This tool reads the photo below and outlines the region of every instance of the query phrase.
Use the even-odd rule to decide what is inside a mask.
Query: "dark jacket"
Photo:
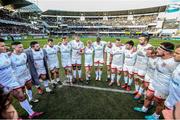
[[[37,71],[35,67],[33,56],[33,53],[31,48],[30,48],[26,50],[25,51],[25,52],[27,56],[28,67],[30,71],[30,73],[32,77],[32,81],[34,85],[40,85],[39,77]],[[47,74],[46,75],[48,80],[50,78],[48,73],[47,58],[47,54],[45,50],[43,48],[44,58],[43,57],[44,64],[46,71]]]

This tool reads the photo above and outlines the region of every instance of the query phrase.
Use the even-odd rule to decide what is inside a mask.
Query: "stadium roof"
[[[31,13],[36,12],[37,13],[42,12],[40,9],[37,5],[33,3],[33,4],[20,8],[18,11],[22,13]]]
[[[86,16],[114,16],[123,15],[138,14],[146,14],[150,13],[163,12],[165,11],[167,6],[162,6],[158,7],[155,7],[140,9],[123,10],[119,11],[98,11],[100,12],[95,11],[89,12],[85,11],[87,12],[83,11],[82,12],[74,11],[69,11],[53,10],[48,10],[42,13],[42,15],[47,15],[62,16],[83,16],[81,15]]]
[[[6,8],[6,7],[9,8],[16,9],[27,6],[33,3],[30,2],[25,0],[0,0],[0,4]]]
[[[107,11],[121,11],[128,10],[141,9],[157,7],[161,6],[165,6],[169,4],[170,3],[169,0],[38,0],[38,5],[42,11],[53,10],[69,11],[84,12],[91,12],[102,11],[100,12]]]

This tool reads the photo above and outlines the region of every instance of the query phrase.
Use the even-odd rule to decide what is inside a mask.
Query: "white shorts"
[[[148,87],[148,89],[153,90],[151,91],[155,91],[154,87],[153,86],[151,82]]]
[[[141,77],[144,77],[146,73],[146,70],[140,69],[136,67],[134,67],[133,72],[135,74],[136,74]]]
[[[130,66],[124,65],[123,67],[123,71],[126,72],[130,73],[128,74],[133,74],[133,67],[135,66]]]
[[[110,61],[107,61],[106,64],[107,66],[111,66]]]
[[[160,93],[159,91],[155,90],[154,96],[158,98],[166,100],[164,99],[166,99],[168,95],[166,94]]]
[[[13,77],[12,80],[9,80],[5,83],[0,83],[4,88],[3,89],[4,92],[7,93],[8,93],[15,89],[21,88],[22,86],[17,82],[15,77]]]
[[[38,76],[40,76],[42,74],[46,74],[46,69],[44,68],[42,69],[37,69]]]
[[[67,59],[63,58],[65,59],[61,59],[62,66],[63,68],[70,67],[72,66],[71,62],[71,58],[65,58]]]
[[[111,69],[116,69],[118,71],[123,71],[123,66],[115,65],[116,64],[111,64]]]
[[[92,67],[93,63],[91,62],[87,63],[86,61],[85,63],[85,67]]]
[[[94,58],[94,66],[101,66],[102,67],[104,63],[104,59],[100,58]]]
[[[57,62],[55,63],[50,65],[48,64],[49,69],[52,70],[55,68],[59,68],[59,63]]]
[[[31,75],[30,74],[25,77],[23,78],[18,78],[17,81],[19,83],[21,87],[25,86],[26,82],[30,81],[31,79]]]
[[[168,109],[173,109],[173,108],[178,101],[177,100],[174,96],[173,94],[169,94],[169,95],[165,101],[165,103],[164,103],[166,107],[170,108]]]
[[[146,74],[144,80],[146,82],[151,82],[152,80],[148,74]]]
[[[72,58],[71,63],[73,65],[81,65],[81,58],[78,59]]]

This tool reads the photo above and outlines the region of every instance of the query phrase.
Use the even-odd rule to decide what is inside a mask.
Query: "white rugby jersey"
[[[71,43],[63,44],[63,43],[59,46],[61,54],[61,59],[64,60],[71,59],[71,52],[72,48],[70,44]]]
[[[128,66],[134,66],[136,60],[137,52],[133,52],[133,49],[130,50],[126,49],[124,51],[125,57],[124,64]]]
[[[100,41],[99,45],[97,42],[93,42],[94,54],[94,58],[97,59],[103,59],[104,57],[104,51],[106,44],[106,42],[104,41]]]
[[[93,53],[94,51],[93,47],[88,48],[90,47],[85,47],[84,51],[85,57],[85,63],[92,63],[93,59]]]
[[[170,82],[172,78],[172,74],[175,69],[179,63],[177,62],[175,62],[174,58],[165,59],[159,58],[157,61],[155,70],[154,75],[153,86],[155,89],[156,90],[161,93],[165,95],[168,95],[169,91],[169,88]]]
[[[83,42],[79,41],[78,42],[75,40],[74,40],[70,41],[70,42],[72,49],[72,59],[81,59],[81,56],[80,51],[84,49],[84,45]]]
[[[46,48],[43,48],[46,50],[47,56],[47,62],[49,66],[53,65],[54,64],[58,64],[58,55],[57,54],[59,50],[58,46],[54,45],[53,47],[50,47],[48,44]]]
[[[13,71],[15,75],[18,79],[23,78],[21,80],[26,78],[26,77],[30,75],[29,70],[27,66],[27,55],[24,53],[16,54],[12,53],[10,59],[11,57],[11,60]]]
[[[152,47],[152,45],[150,44],[145,45],[147,46],[143,46],[139,44],[137,47],[137,56],[135,66],[139,69],[143,69],[143,70],[147,69],[148,58],[146,54],[146,50],[150,47]]]
[[[16,82],[16,79],[13,73],[13,71],[11,65],[11,60],[7,53],[0,53],[0,84],[4,86],[5,86],[12,83],[12,82]]]
[[[151,57],[147,58],[150,59],[148,61],[146,74],[152,79],[154,80],[154,74],[157,62],[158,58],[157,57],[153,58],[149,58]]]
[[[111,50],[111,55],[113,56],[112,59],[112,64],[120,66],[122,66],[124,62],[124,53],[125,47],[124,46],[120,46],[118,47],[115,45],[114,45]]]
[[[110,49],[107,45],[105,48],[105,51],[107,55],[107,59],[106,59],[108,63],[110,60],[111,48]]]
[[[32,50],[33,54],[33,56],[35,67],[37,70],[40,69],[45,69],[43,58],[44,58],[44,54],[42,49],[41,49],[38,51]]]
[[[175,106],[175,105],[179,100],[180,102],[180,64],[179,64],[174,71],[171,78],[170,83],[169,92],[170,96],[168,97],[172,97],[168,100],[171,100],[168,102],[172,105],[170,106]]]

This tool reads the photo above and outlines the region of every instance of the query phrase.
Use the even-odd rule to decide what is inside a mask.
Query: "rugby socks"
[[[57,77],[56,80],[56,82],[59,82],[60,81],[60,77]]]
[[[126,85],[128,82],[128,77],[126,76],[124,76],[124,81]]]
[[[70,82],[72,82],[72,75],[69,75]]]
[[[131,86],[133,81],[133,79],[131,78],[129,78],[128,86]]]
[[[29,101],[31,101],[33,97],[32,94],[32,90],[31,89],[29,90],[26,89],[26,93],[28,97]]]
[[[99,70],[99,79],[101,79],[102,72],[103,71]]]
[[[114,82],[115,76],[115,74],[111,74],[111,82]]]
[[[139,87],[139,90],[138,92],[141,96],[143,93],[144,89],[141,87]]]
[[[31,107],[28,101],[26,100],[28,99],[25,100],[21,102],[20,103],[20,104],[25,111],[26,109],[26,113],[27,111],[29,115],[32,115],[34,112]]]
[[[144,106],[142,108],[143,113],[144,112],[147,112],[148,110],[149,109]]]
[[[89,73],[88,76],[88,80],[90,80],[91,75]]]
[[[121,75],[117,75],[117,82],[119,82],[121,78]]]
[[[96,78],[100,77],[99,76],[99,73],[97,69],[96,72],[95,70]]]
[[[138,91],[139,91],[139,85],[135,84],[135,90]]]
[[[81,70],[78,70],[78,73],[80,79],[81,77]]]
[[[46,89],[48,86],[48,80],[44,80],[44,85]]]
[[[88,73],[86,73],[86,80],[88,80]]]
[[[159,115],[155,113],[153,113],[153,115],[151,116],[153,116],[157,119],[159,119],[160,115]]]
[[[73,70],[73,77],[76,78],[76,70]]]
[[[109,80],[110,78],[110,74],[109,73],[107,77],[108,77]]]

